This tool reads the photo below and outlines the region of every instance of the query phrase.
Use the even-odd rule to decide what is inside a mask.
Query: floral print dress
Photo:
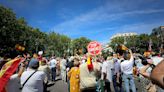
[[[80,92],[80,81],[79,83],[80,78],[79,77],[80,71],[78,67],[75,67],[71,68],[72,69],[68,72],[68,76],[70,79],[70,92]]]

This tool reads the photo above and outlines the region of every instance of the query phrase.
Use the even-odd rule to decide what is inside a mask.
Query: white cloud
[[[92,11],[86,14],[84,14],[73,19],[69,21],[64,22],[54,27],[52,30],[54,30],[54,31],[66,34],[75,35],[81,33],[81,32],[76,31],[81,28],[82,27],[83,27],[94,24],[101,23],[105,21],[111,22],[115,20],[117,20],[123,17],[126,17],[132,15],[136,15],[134,16],[138,15],[147,14],[157,13],[164,12],[164,9],[157,9],[141,10],[129,11],[117,13],[110,14],[101,8],[98,9],[93,11]],[[85,32],[84,30],[82,33]],[[67,33],[66,31],[67,29]]]
[[[125,25],[121,26],[117,28],[111,28],[108,30],[112,32],[105,32],[105,36],[101,36],[101,39],[99,39],[100,42],[104,44],[110,42],[111,37],[116,34],[119,33],[135,32],[138,34],[148,33],[149,35],[152,31],[152,29],[160,26],[164,25],[164,21],[160,22],[146,24],[144,23],[140,23]],[[102,33],[101,31],[100,33]]]
[[[139,0],[138,2],[132,2],[128,0],[125,0],[122,2],[115,0],[113,1],[115,2],[107,2],[106,4],[94,9],[94,10],[88,12],[80,15],[81,16],[76,16],[76,17],[70,20],[64,22],[55,26],[50,30],[63,34],[65,34],[72,37],[75,36],[85,36],[89,37],[95,35],[95,36],[101,34],[105,33],[105,35],[101,37],[101,39],[95,37],[91,37],[91,38],[96,39],[97,39],[101,42],[104,43],[108,42],[111,36],[118,32],[136,32],[140,34],[141,33],[150,33],[152,29],[152,28],[157,27],[163,24],[164,22],[160,22],[163,20],[159,20],[159,22],[153,23],[149,23],[148,21],[138,22],[131,24],[122,24],[118,27],[114,26],[110,26],[110,22],[111,23],[119,21],[119,20],[130,16],[131,17],[136,16],[140,17],[140,15],[149,15],[153,14],[164,13],[164,9],[151,7],[147,8],[139,8],[141,7],[145,4],[149,4],[149,2],[147,1],[143,2],[143,0]],[[108,27],[100,28],[96,29],[92,29],[92,26],[100,25],[104,23],[107,22],[109,25]],[[84,30],[88,28],[92,30],[89,31]],[[154,1],[149,1],[152,2]],[[153,18],[152,20],[154,20]],[[84,31],[81,31],[82,30]]]
[[[164,25],[164,21],[156,23],[154,23],[144,24],[146,23],[138,23],[134,24],[126,25],[119,27],[116,31],[115,29],[115,34],[112,35],[112,36],[118,33],[123,33],[132,32],[136,32],[138,34],[148,33],[149,35],[152,31],[152,29],[160,26]]]
[[[140,23],[128,25],[125,25],[121,27],[117,30],[116,31],[121,33],[130,32],[135,32],[139,34],[144,33],[151,33],[152,29],[156,27],[158,27],[164,25],[164,21],[160,22],[154,23],[145,24],[147,23]]]

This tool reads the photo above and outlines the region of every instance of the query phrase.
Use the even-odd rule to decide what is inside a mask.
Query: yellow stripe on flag
[[[6,64],[4,64],[0,72],[0,79],[3,75],[7,70],[14,62],[15,61],[19,60],[18,59],[18,58],[8,61]]]
[[[1,83],[0,88],[0,92],[4,92],[5,87],[7,84],[9,80],[9,79],[11,76],[16,70],[19,65],[19,64],[21,61],[21,59],[17,58],[14,59],[9,61],[4,65],[3,66],[0,72],[0,85]]]
[[[87,65],[90,65],[91,64],[91,60],[89,56],[87,59]]]

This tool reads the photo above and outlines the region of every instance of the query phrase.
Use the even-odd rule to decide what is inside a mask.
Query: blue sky
[[[10,8],[15,12],[17,17],[24,17],[28,24],[33,27],[40,28],[41,31],[46,32],[50,32],[54,31],[61,34],[64,34],[72,38],[76,38],[84,36],[92,40],[96,40],[103,43],[109,42],[110,38],[114,35],[118,33],[133,32],[135,32],[139,34],[144,33],[151,33],[152,29],[159,26],[164,25],[164,0],[0,0],[0,4]]]

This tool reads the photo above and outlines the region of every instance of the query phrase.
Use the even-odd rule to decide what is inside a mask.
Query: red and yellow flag
[[[92,71],[93,70],[93,66],[90,55],[87,59],[87,66],[89,71]]]
[[[121,45],[121,50],[128,50],[128,49],[125,45]]]
[[[4,90],[7,83],[11,75],[15,72],[18,67],[19,64],[21,60],[20,58],[16,58],[8,62],[4,65],[3,66],[1,70],[0,71],[0,92],[5,92],[5,90]]]

